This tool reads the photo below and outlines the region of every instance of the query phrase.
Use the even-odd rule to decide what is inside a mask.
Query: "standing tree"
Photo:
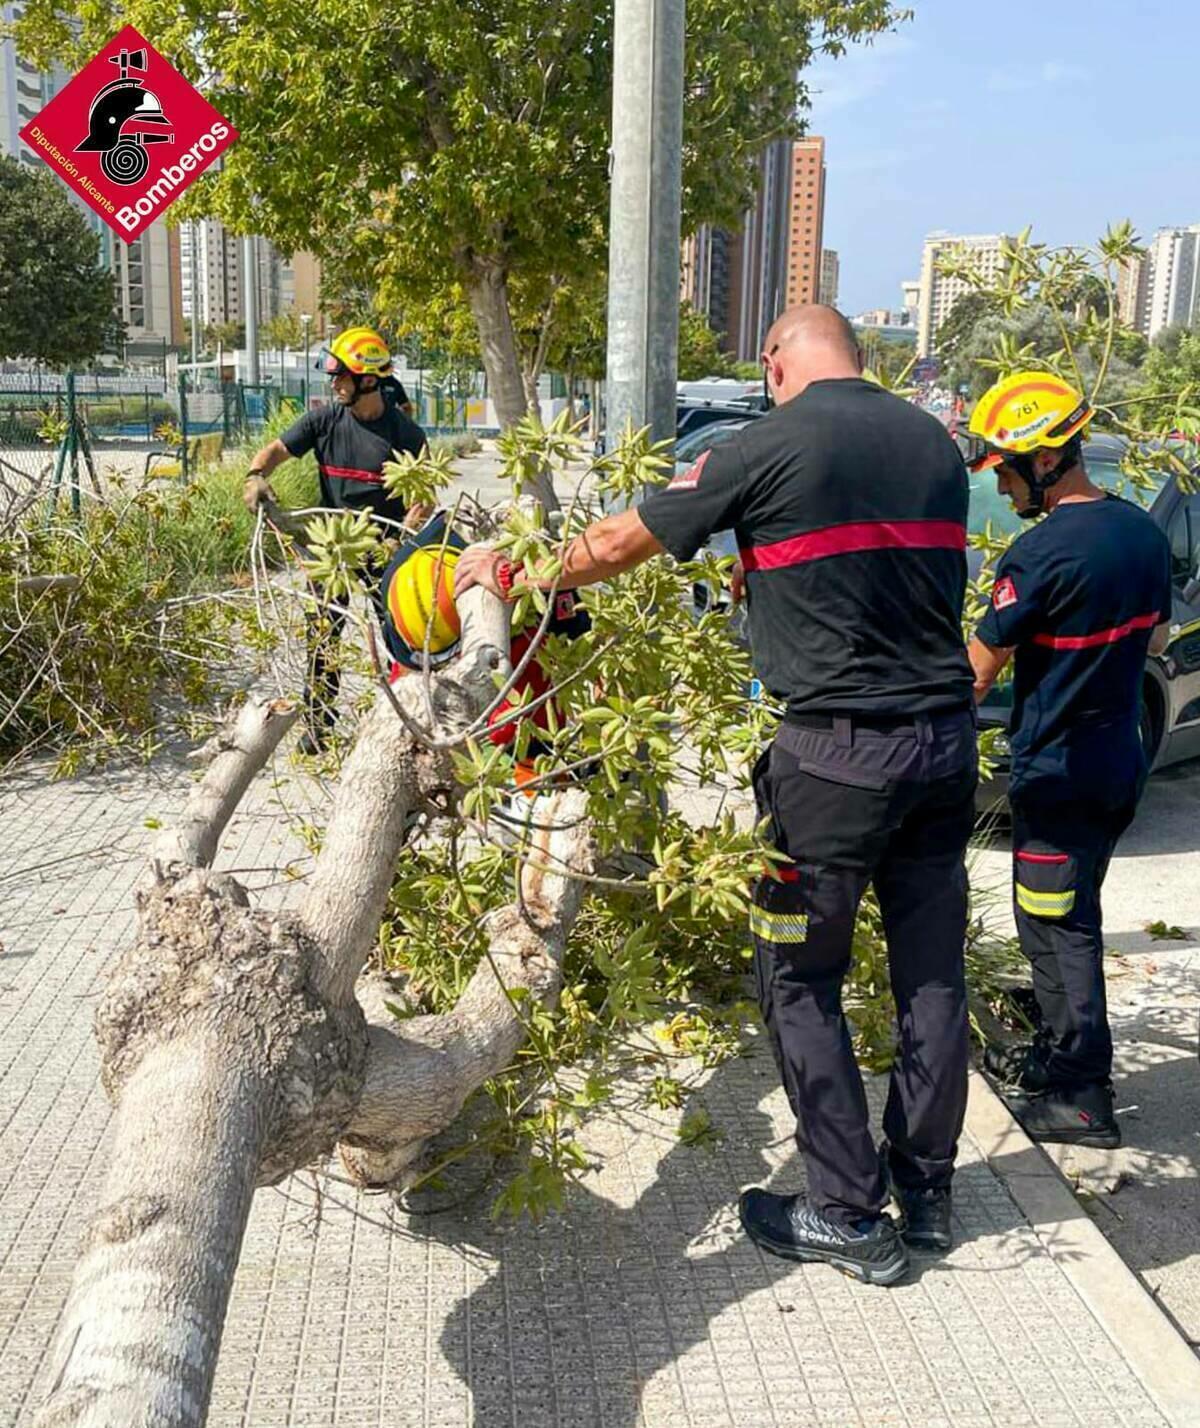
[[[685,300],[680,306],[678,373],[679,380],[698,380],[709,376],[730,377],[735,376],[733,359],[721,348],[721,336],[714,331],[705,315]]]
[[[102,351],[118,349],[124,338],[124,325],[115,312],[115,290],[112,275],[99,263],[99,240],[60,182],[40,164],[33,170],[16,159],[0,155],[0,358],[32,358],[58,368],[89,362]]]
[[[557,288],[603,271],[607,211],[612,49],[612,11],[589,0],[563,0],[548,11],[542,0],[494,0],[466,13],[458,0],[400,0],[382,10],[373,0],[319,0],[300,6],[277,0],[229,11],[191,0],[100,0],[86,7],[77,38],[73,7],[56,0],[29,0],[17,29],[19,45],[37,63],[59,58],[75,65],[110,37],[120,21],[136,24],[230,118],[241,134],[217,173],[206,174],[179,203],[180,216],[212,212],[237,232],[264,233],[286,251],[315,250],[335,273],[371,274],[382,300],[381,317],[414,309],[457,282],[470,302],[492,399],[505,426],[519,420],[530,403],[513,320],[512,285],[519,280],[530,303],[549,304]],[[806,95],[799,74],[817,52],[838,53],[848,41],[872,35],[902,18],[888,0],[693,0],[689,3],[683,183],[685,225],[701,219],[736,222],[749,201],[755,157],[767,141],[794,133]]]
[[[228,320],[217,323],[211,323],[205,328],[204,337],[209,350],[214,350],[218,347],[228,350],[241,348],[245,341],[245,332],[244,323]]]
[[[260,337],[270,346],[277,348],[288,347],[294,350],[303,345],[303,328],[298,314],[293,306],[278,313],[259,326]]]

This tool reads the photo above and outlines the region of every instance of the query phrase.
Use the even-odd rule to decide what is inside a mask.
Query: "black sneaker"
[[[823,1262],[869,1284],[892,1285],[907,1272],[909,1256],[892,1220],[886,1217],[861,1222],[862,1228],[855,1230],[830,1221],[808,1206],[800,1195],[781,1196],[756,1187],[742,1192],[739,1201],[740,1220],[749,1238],[766,1251],[789,1260]]]
[[[949,1186],[930,1187],[913,1189],[892,1185],[893,1194],[902,1212],[901,1234],[904,1242],[912,1249],[924,1251],[946,1251],[952,1246],[951,1209],[951,1190]]]
[[[324,753],[328,745],[330,737],[330,731],[326,728],[319,727],[307,729],[298,742],[297,749],[301,755],[311,757],[319,756]]]
[[[1120,1146],[1122,1137],[1113,1109],[1113,1094],[1110,1086],[1098,1084],[1073,1087],[1052,1087],[1041,1095],[1006,1098],[1009,1108],[1029,1137],[1036,1142],[1060,1143],[1112,1149]]]
[[[1039,1032],[1033,1041],[1004,1047],[991,1044],[984,1049],[983,1063],[985,1071],[1002,1087],[1030,1095],[1041,1094],[1050,1086],[1049,1063],[1049,1036]]]

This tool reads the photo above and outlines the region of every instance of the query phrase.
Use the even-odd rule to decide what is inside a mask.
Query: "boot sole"
[[[1122,1136],[1119,1128],[1112,1131],[1100,1131],[1084,1130],[1080,1131],[1066,1130],[1051,1132],[1041,1132],[1022,1126],[1029,1138],[1036,1143],[1066,1144],[1105,1149],[1116,1149],[1122,1145]]]
[[[945,1253],[953,1247],[953,1239],[951,1235],[924,1236],[912,1235],[905,1231],[901,1231],[901,1237],[906,1245],[913,1250],[926,1253]]]
[[[748,1237],[762,1249],[778,1257],[796,1262],[815,1262],[828,1264],[848,1276],[868,1284],[885,1287],[894,1284],[906,1274],[910,1263],[906,1252],[892,1260],[878,1265],[869,1265],[840,1256],[834,1251],[827,1251],[776,1242],[742,1222]]]

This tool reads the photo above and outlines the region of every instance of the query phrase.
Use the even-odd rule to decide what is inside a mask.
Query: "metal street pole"
[[[257,271],[255,239],[251,234],[243,239],[244,291],[244,308],[247,363],[247,381],[252,387],[260,383],[257,319]]]
[[[629,422],[636,429],[649,424],[654,440],[674,437],[679,313],[681,170],[685,0],[615,0],[608,322],[606,448],[612,451]]]
[[[190,248],[191,252],[191,321],[192,375],[195,378],[199,352],[200,301],[199,296],[199,222],[192,219]]]
[[[310,356],[309,333],[312,316],[307,313],[301,313],[300,319],[303,331],[304,353],[303,386],[303,403],[305,412],[309,407],[309,386]]]

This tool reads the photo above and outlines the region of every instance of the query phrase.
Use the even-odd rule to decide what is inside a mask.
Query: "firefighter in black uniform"
[[[996,467],[999,487],[1023,518],[1046,517],[1015,541],[998,563],[991,603],[968,650],[981,700],[1015,651],[1009,799],[1012,811],[1014,914],[1044,1025],[1035,1043],[987,1063],[1011,1088],[1010,1105],[1032,1139],[1110,1147],[1121,1144],[1111,1088],[1112,1042],[1106,1013],[1100,891],[1115,844],[1132,819],[1148,771],[1138,731],[1146,651],[1158,652],[1167,645],[1171,599],[1169,544],[1143,510],[1102,490],[1089,481],[1082,456],[1082,433],[1093,413],[1081,394],[1052,373],[1025,370],[1000,381],[982,397],[971,418],[972,471]]]
[[[315,450],[323,506],[353,511],[367,510],[389,522],[383,534],[399,535],[400,524],[416,525],[430,513],[389,496],[383,484],[382,467],[397,451],[419,455],[426,445],[425,433],[407,415],[407,393],[392,376],[391,354],[381,336],[371,328],[353,327],[340,334],[323,354],[322,365],[330,377],[334,400],[330,405],[304,413],[283,435],[257,452],[246,476],[243,499],[253,512],[262,498],[277,500],[268,480],[270,472],[285,460]],[[304,697],[306,730],[299,745],[302,752],[313,755],[323,750],[336,719],[339,672],[329,645],[341,637],[345,614],[328,606],[317,591],[317,607],[308,618],[308,673]]]
[[[808,1199],[748,1189],[740,1200],[741,1221],[754,1241],[785,1258],[826,1261],[868,1282],[891,1284],[906,1272],[908,1245],[942,1249],[950,1244],[950,1184],[966,1100],[968,1050],[964,966],[967,890],[963,853],[972,828],[977,766],[971,679],[960,626],[966,579],[967,476],[958,449],[938,421],[863,378],[854,330],[833,308],[814,305],[788,310],[768,333],[763,360],[777,407],[629,511],[598,522],[568,547],[564,584],[601,581],[663,551],[688,560],[713,531],[734,528],[740,547],[755,669],[788,714],[753,777],[761,813],[770,818],[773,840],[790,861],[756,888],[751,921],[761,1002],[807,1164]],[[881,904],[902,1038],[885,1114],[886,1151],[876,1148],[841,1000],[859,900],[872,880]],[[511,588],[513,573],[495,553],[478,547],[465,551],[456,569],[459,590],[479,581],[499,593]],[[889,1179],[906,1218],[903,1238],[885,1211]]]

